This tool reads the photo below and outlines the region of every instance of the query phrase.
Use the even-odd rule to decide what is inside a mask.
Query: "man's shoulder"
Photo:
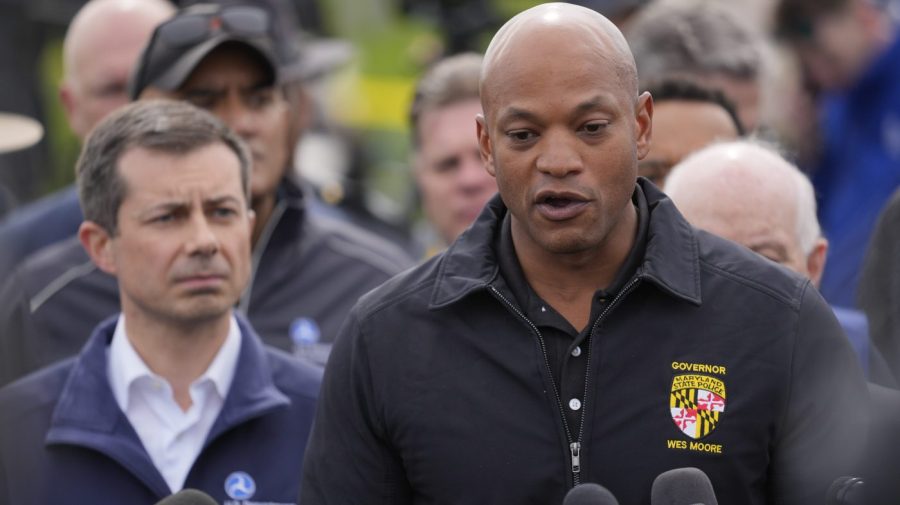
[[[76,187],[69,186],[13,211],[0,224],[0,238],[18,238],[27,239],[31,242],[39,242],[44,239],[54,242],[70,235],[59,234],[59,230],[69,230],[74,222],[76,229],[81,220],[81,216]]]
[[[682,290],[699,295],[698,302],[737,303],[752,292],[769,298],[782,305],[797,309],[809,283],[808,279],[734,242],[697,228],[688,223],[670,200],[655,187],[642,184],[648,197],[651,208],[650,236],[644,261],[646,270],[665,282],[669,281]]]
[[[396,274],[414,264],[408,253],[395,244],[349,222],[318,214],[312,214],[307,217],[308,225],[301,240],[313,242],[308,246],[316,248],[317,252],[328,254],[333,260],[365,264],[389,277]]]
[[[802,298],[810,283],[807,278],[759,255],[750,249],[728,240],[701,230],[696,230],[698,249],[698,255],[701,271],[710,276],[727,281],[740,288],[750,290],[773,299],[796,310],[798,309]],[[704,293],[703,298],[707,299],[715,294]]]
[[[29,299],[31,311],[35,312],[47,303],[67,294],[81,298],[89,298],[95,301],[107,299],[111,302],[118,302],[118,292],[115,278],[103,272],[96,267],[84,250],[77,238],[73,237],[43,248],[27,259],[16,268],[12,277],[16,283],[15,291]]]
[[[17,274],[26,289],[31,290],[39,289],[63,275],[72,276],[74,271],[78,271],[78,276],[88,273],[96,269],[76,237],[66,239],[39,249],[26,259],[16,268]]]
[[[445,254],[439,254],[414,267],[394,276],[376,288],[361,296],[354,309],[357,318],[364,319],[379,314],[386,314],[388,318],[393,314],[401,312],[407,314],[430,310],[434,292],[441,276],[441,269]]]
[[[318,396],[322,378],[322,369],[302,361],[279,349],[269,346],[265,346],[267,360],[270,367],[273,382],[277,388],[289,396],[295,398],[300,398],[308,400],[315,400]]]
[[[68,187],[25,206],[9,214],[0,224],[0,243],[3,249],[0,253],[0,266],[11,268],[41,248],[72,236],[76,233],[82,218],[76,192],[74,187]]]
[[[76,361],[75,356],[36,371],[0,388],[0,427],[6,427],[30,422],[35,415],[49,418],[57,403]]]

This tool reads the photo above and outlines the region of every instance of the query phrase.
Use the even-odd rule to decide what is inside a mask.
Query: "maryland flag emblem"
[[[726,404],[725,384],[720,380],[706,375],[685,374],[674,376],[670,396],[670,405],[671,417],[678,428],[684,433],[693,439],[699,439],[705,437],[717,427],[720,417],[725,410]]]

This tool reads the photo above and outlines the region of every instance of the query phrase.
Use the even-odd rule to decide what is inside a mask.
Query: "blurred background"
[[[541,2],[524,0],[285,0],[286,10],[310,39],[325,39],[328,43],[319,45],[315,57],[332,60],[336,64],[314,82],[313,89],[321,110],[316,130],[310,133],[298,148],[298,167],[303,167],[305,177],[317,188],[324,201],[369,213],[403,234],[417,211],[415,191],[409,173],[408,111],[417,77],[438,58],[468,50],[483,51],[496,28],[516,12]],[[0,184],[8,202],[7,209],[24,204],[73,182],[73,168],[80,144],[67,124],[57,93],[62,71],[62,40],[69,22],[86,0],[0,0],[0,111],[11,112],[37,119],[46,128],[44,138],[31,148],[0,154]],[[303,159],[314,159],[316,163],[303,163]]]

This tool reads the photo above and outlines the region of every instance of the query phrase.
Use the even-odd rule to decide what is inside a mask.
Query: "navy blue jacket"
[[[100,325],[78,357],[63,361],[0,389],[0,503],[18,505],[153,504],[171,493],[115,399],[107,378],[107,351],[116,325],[115,317]],[[186,480],[185,487],[200,489],[223,503],[230,499],[247,499],[255,502],[296,503],[299,478],[320,382],[320,372],[276,350],[266,349],[250,327],[239,318],[243,338],[235,377],[220,414]],[[249,497],[234,490],[236,482],[255,490]],[[233,496],[229,497],[225,487],[229,485]]]
[[[571,360],[588,360],[583,400],[574,408],[559,396],[539,328],[524,315],[498,266],[496,245],[507,210],[499,198],[493,199],[475,223],[443,254],[395,278],[360,299],[338,337],[325,373],[314,430],[306,457],[301,501],[305,505],[558,504],[576,482],[597,482],[610,489],[622,505],[649,505],[652,481],[665,470],[694,466],[709,474],[720,503],[729,505],[822,504],[830,482],[842,474],[853,475],[868,423],[867,389],[852,349],[828,305],[806,279],[736,244],[692,228],[663,193],[642,179],[634,197],[645,199],[650,218],[641,262],[592,325],[591,334]],[[566,408],[583,411],[582,432],[569,432],[565,424]]]
[[[40,249],[68,237],[76,235],[83,218],[75,185],[71,185],[20,208],[5,216],[0,223],[0,276],[5,277],[24,259]]]

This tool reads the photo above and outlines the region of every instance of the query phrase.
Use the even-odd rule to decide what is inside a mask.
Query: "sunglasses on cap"
[[[198,12],[179,15],[161,24],[156,31],[156,39],[172,48],[176,48],[194,45],[207,39],[212,35],[218,32],[223,32],[244,37],[271,36],[271,28],[270,17],[267,11],[261,8],[252,6],[227,6],[215,11],[209,12]]]

